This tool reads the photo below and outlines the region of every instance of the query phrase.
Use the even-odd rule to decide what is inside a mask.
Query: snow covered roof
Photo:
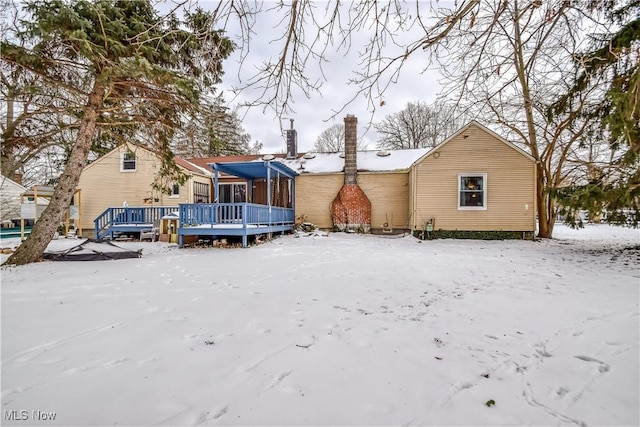
[[[198,173],[207,176],[212,176],[211,170],[202,167],[188,160],[178,157],[174,157],[175,163],[189,171]]]
[[[4,191],[8,189],[10,187],[16,191],[20,191],[21,193],[25,191],[26,191],[26,187],[3,175],[0,175],[0,188]]]
[[[358,172],[382,172],[403,171],[408,170],[414,163],[431,149],[422,147],[422,149],[390,150],[357,151],[357,166]],[[344,166],[344,157],[343,153],[336,152],[334,153],[308,153],[294,160],[290,159],[277,159],[294,170],[301,174],[314,173],[336,173],[343,172]]]

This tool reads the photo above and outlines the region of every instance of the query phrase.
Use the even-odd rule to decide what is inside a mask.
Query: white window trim
[[[180,196],[180,186],[178,184],[174,183],[171,185],[171,189],[172,193],[169,196],[169,198],[179,198]],[[173,187],[176,185],[178,185],[178,193],[173,193]]]
[[[456,203],[459,210],[482,211],[487,210],[488,200],[488,188],[487,173],[459,173],[457,178],[458,182],[458,190],[456,195],[457,199]],[[483,206],[460,206],[461,183],[461,178],[466,177],[483,177]]]
[[[128,173],[131,172],[136,172],[137,170],[138,159],[136,154],[134,152],[128,151],[121,151],[120,156],[120,172]],[[130,153],[134,154],[135,160],[135,167],[132,169],[124,169],[124,166],[125,154]]]

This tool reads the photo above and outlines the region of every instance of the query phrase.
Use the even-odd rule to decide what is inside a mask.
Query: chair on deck
[[[159,235],[160,227],[160,220],[158,219],[159,220],[154,220],[152,229],[151,230],[141,231],[140,234],[140,241],[144,240],[145,239],[150,239],[152,243],[153,242],[154,242],[158,239]]]

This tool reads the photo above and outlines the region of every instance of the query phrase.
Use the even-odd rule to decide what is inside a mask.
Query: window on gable
[[[135,171],[136,169],[136,157],[134,153],[130,151],[123,152],[121,166],[121,171]]]
[[[174,184],[176,183],[172,184],[171,189],[170,197],[175,198],[179,197],[180,195],[180,188],[179,184]]]
[[[486,210],[487,202],[487,193],[486,189],[487,183],[487,174],[460,174],[458,179],[459,183],[459,188],[458,209],[465,210]]]

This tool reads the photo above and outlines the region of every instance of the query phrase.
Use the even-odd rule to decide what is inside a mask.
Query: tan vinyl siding
[[[295,212],[296,220],[310,222],[323,229],[331,229],[333,226],[330,210],[331,204],[338,193],[344,182],[344,174],[329,174],[325,175],[315,174],[301,175],[295,178]]]
[[[371,217],[371,228],[379,230],[385,228],[384,224],[388,223],[386,228],[405,230],[409,226],[408,216],[409,196],[408,173],[372,173],[362,172],[357,175],[358,184],[370,200],[372,208]],[[344,174],[315,174],[303,175],[296,177],[296,203],[295,207],[296,217],[304,220],[324,229],[331,229],[333,225],[330,210],[331,204],[340,190],[344,182]]]
[[[189,179],[180,187],[179,197],[172,197],[167,194],[161,194],[152,188],[155,176],[161,165],[161,160],[148,150],[132,148],[136,155],[136,171],[121,171],[121,153],[127,149],[124,145],[107,154],[85,168],[81,175],[78,187],[82,190],[82,228],[90,232],[94,227],[93,220],[109,207],[122,207],[125,201],[132,207],[139,206],[145,206],[145,199],[152,198],[151,206],[176,206],[180,203],[193,203],[193,188],[192,179],[209,184],[212,190],[212,182],[208,177],[196,175],[190,175]]]
[[[531,160],[479,127],[473,125],[439,148],[437,154],[433,153],[418,162],[414,167],[415,207],[413,224],[415,229],[422,229],[426,220],[435,218],[435,229],[474,231],[535,231],[535,204],[534,200],[535,184],[535,163]],[[458,181],[460,173],[470,173],[487,174],[487,191],[486,210],[458,210]]]
[[[374,230],[389,229],[398,230],[404,230],[410,228],[408,216],[409,208],[409,198],[408,173],[359,173],[357,179],[360,186],[371,202],[371,228]]]

